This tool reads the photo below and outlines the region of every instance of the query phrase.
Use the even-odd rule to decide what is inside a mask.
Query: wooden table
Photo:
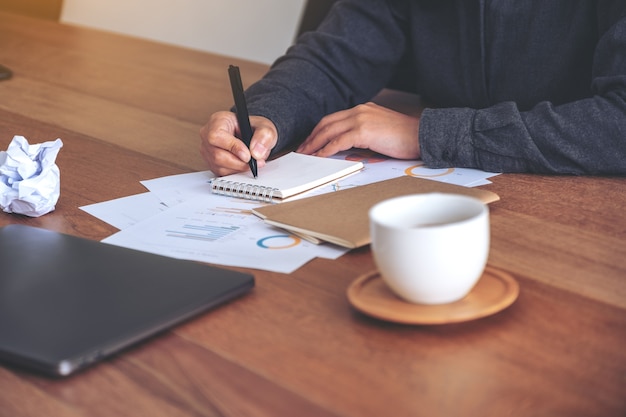
[[[492,243],[489,265],[512,273],[522,288],[517,302],[499,314],[471,322],[441,326],[407,326],[375,320],[352,310],[346,298],[346,288],[358,277],[374,268],[369,248],[353,251],[335,261],[318,259],[289,275],[254,270],[258,285],[252,293],[68,379],[49,379],[7,366],[0,367],[0,416],[406,416],[626,416],[626,181],[622,178],[552,177],[530,175],[500,175],[486,188],[498,193],[502,200],[491,205]],[[115,232],[114,228],[79,210],[80,206],[146,191],[138,181],[206,168],[199,156],[199,129],[211,112],[231,106],[226,69],[230,62],[241,66],[245,85],[262,76],[267,66],[70,26],[0,13],[0,62],[14,70],[13,80],[0,82],[0,149],[5,149],[14,135],[25,135],[33,144],[61,137],[65,144],[57,159],[61,172],[61,197],[54,212],[36,219],[0,213],[0,225],[23,223],[99,240]]]

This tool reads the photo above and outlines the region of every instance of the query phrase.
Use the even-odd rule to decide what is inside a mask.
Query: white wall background
[[[304,6],[305,0],[64,0],[61,18],[62,22],[91,27],[206,51],[269,64],[285,52],[294,39]]]

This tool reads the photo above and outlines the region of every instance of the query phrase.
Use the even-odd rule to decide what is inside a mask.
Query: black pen
[[[235,103],[236,114],[242,142],[243,141],[249,149],[250,148],[252,133],[244,92],[239,69],[237,66],[230,65],[228,71],[233,95]],[[257,161],[252,157],[250,158],[249,165],[254,178],[257,178]]]

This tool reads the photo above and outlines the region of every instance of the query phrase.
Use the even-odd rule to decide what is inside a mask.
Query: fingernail
[[[268,151],[266,147],[263,145],[257,142],[251,150],[252,155],[257,159],[265,159],[266,156]]]
[[[249,156],[247,152],[244,151],[240,151],[236,153],[239,159],[240,159],[245,162],[246,162],[249,160]]]

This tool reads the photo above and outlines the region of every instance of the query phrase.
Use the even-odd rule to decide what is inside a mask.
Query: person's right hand
[[[276,127],[269,119],[258,116],[250,116],[250,120],[253,131],[253,136],[250,149],[236,136],[240,134],[236,116],[232,111],[221,111],[211,115],[210,119],[200,130],[201,145],[200,150],[201,155],[208,165],[209,169],[217,176],[222,176],[249,169],[248,162],[252,155],[257,161],[257,166],[260,168],[264,166],[272,148],[276,145],[278,135]]]

